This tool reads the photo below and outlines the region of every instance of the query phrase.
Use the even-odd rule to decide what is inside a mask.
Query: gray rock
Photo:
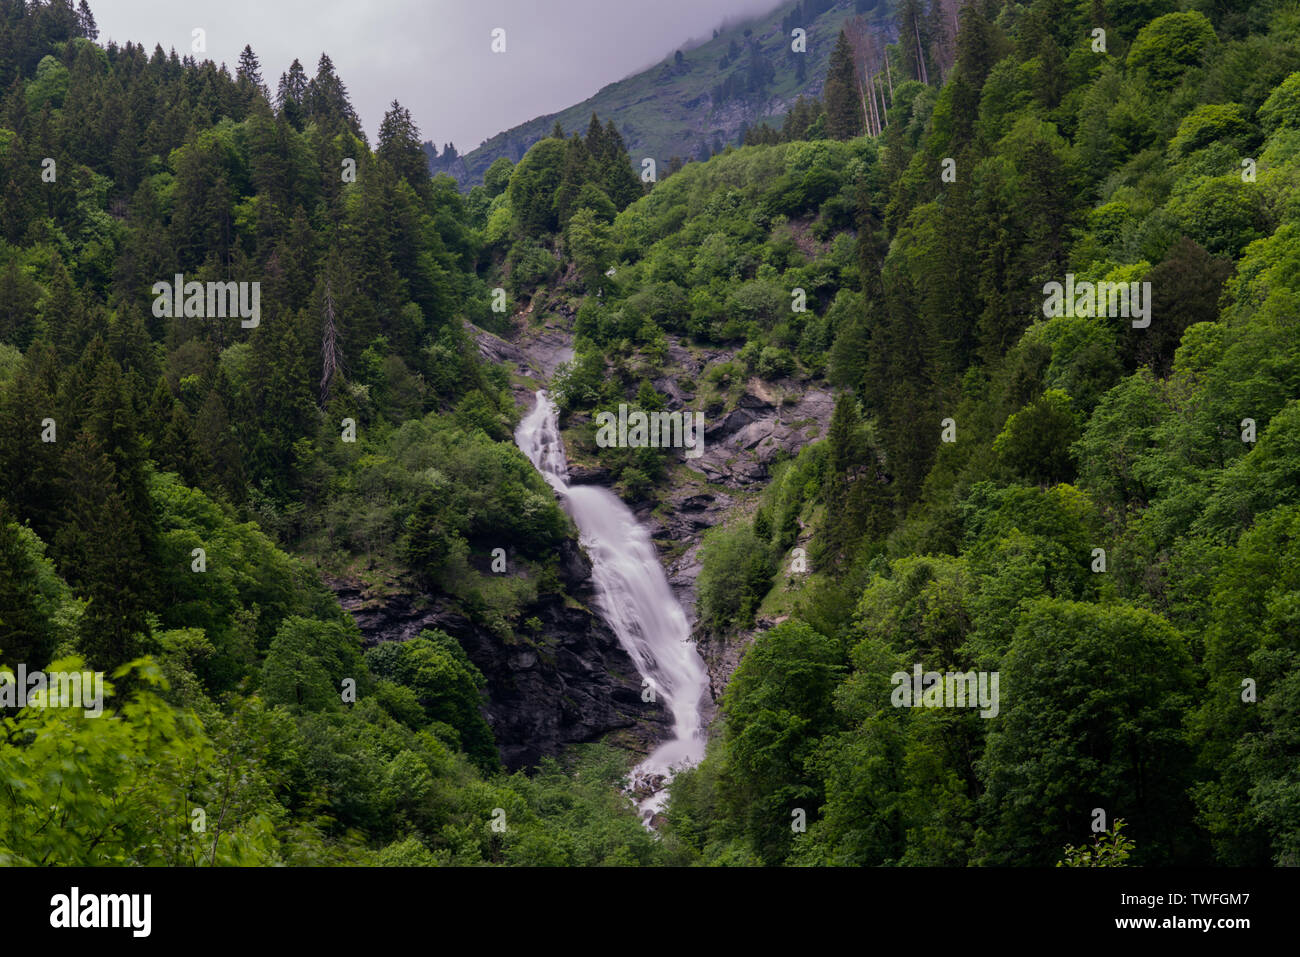
[[[326,580],[361,629],[366,646],[415,638],[423,628],[439,628],[456,639],[488,682],[482,711],[494,734],[503,764],[510,770],[534,767],[542,757],[558,755],[567,745],[610,738],[631,750],[644,753],[670,734],[671,719],[660,703],[641,701],[641,680],[632,661],[604,621],[586,607],[576,607],[559,594],[544,595],[520,614],[521,621],[536,616],[543,625],[535,643],[508,644],[489,629],[473,622],[444,597],[400,593],[378,600],[367,600],[356,582]],[[560,563],[567,590],[576,597],[590,596],[590,570],[579,550],[570,543]]]

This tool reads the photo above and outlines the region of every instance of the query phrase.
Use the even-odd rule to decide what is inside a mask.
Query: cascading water
[[[516,443],[558,494],[577,527],[591,560],[598,608],[641,674],[668,708],[674,720],[674,738],[664,742],[632,771],[633,784],[653,789],[639,804],[646,821],[661,807],[666,796],[663,785],[675,770],[695,764],[703,757],[705,741],[701,710],[707,687],[707,672],[690,636],[689,624],[669,585],[647,531],[636,520],[630,509],[608,489],[592,485],[569,486],[567,464],[558,426],[558,411],[543,389],[536,392],[536,405],[515,430]]]

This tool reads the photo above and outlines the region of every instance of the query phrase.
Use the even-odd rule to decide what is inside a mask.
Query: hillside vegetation
[[[365,141],[341,80],[324,54],[311,78],[295,60],[271,95],[248,48],[235,72],[131,44],[99,46],[88,6],[0,1],[0,408],[0,663],[8,669],[105,672],[103,716],[71,707],[5,709],[0,726],[0,864],[647,864],[673,860],[670,844],[653,840],[615,788],[627,758],[594,744],[530,776],[504,774],[483,710],[483,676],[457,641],[439,629],[367,650],[321,572],[354,577],[377,590],[417,587],[502,643],[546,644],[525,613],[539,593],[562,595],[557,548],[577,543],[549,488],[510,440],[516,413],[505,370],[481,362],[463,329],[467,318],[490,323],[489,288],[476,270],[483,245],[450,178],[430,179],[410,115],[394,101],[373,150]],[[260,320],[159,316],[152,286],[179,273],[191,281],[259,281]],[[509,548],[511,575],[490,572],[494,547]]]
[[[1298,627],[1293,613],[1300,572],[1300,331],[1297,327],[1300,15],[1292,4],[1142,5],[974,4],[963,11],[957,66],[946,86],[895,100],[857,219],[862,307],[831,324],[828,375],[843,388],[828,439],[779,469],[753,517],[709,536],[700,582],[701,618],[715,630],[747,629],[759,613],[788,619],[755,637],[724,697],[722,727],[704,764],[674,781],[668,829],[710,861],[817,864],[1049,864],[1121,821],[1133,864],[1294,864],[1300,857],[1296,815]],[[1150,282],[1151,326],[1112,316],[1044,317],[1045,283],[1076,279]],[[994,718],[968,708],[899,708],[891,675],[923,671],[1000,673],[1001,709]],[[810,574],[796,572],[795,544],[807,545]],[[1107,52],[1093,52],[1092,29],[1106,28]]]
[[[234,71],[130,44],[100,46],[89,7],[0,0],[0,665],[107,673],[105,715],[32,706],[0,716],[0,864],[1048,865],[1083,861],[1099,824],[1134,865],[1290,865],[1300,862],[1300,310],[1300,11],[1293,2],[969,2],[948,41],[930,29],[954,4],[902,2],[885,22],[916,37],[882,53],[897,75],[870,80],[885,112],[871,116],[849,36],[830,35],[824,89],[736,148],[641,179],[620,122],[588,110],[514,159],[498,156],[467,195],[429,169],[419,132],[395,100],[371,146],[327,55],[311,77],[295,60],[271,93],[249,48]],[[657,835],[644,830],[619,786],[631,755],[593,743],[508,775],[486,714],[486,676],[448,626],[369,648],[326,582],[347,577],[377,596],[415,590],[496,647],[559,658],[533,608],[543,598],[571,610],[575,529],[512,440],[521,370],[480,358],[466,323],[509,336],[549,324],[574,335],[575,358],[554,380],[574,453],[598,455],[620,493],[638,505],[654,502],[679,479],[671,451],[594,448],[591,414],[612,405],[700,409],[712,424],[750,391],[837,390],[827,437],[783,461],[702,548],[697,637],[747,649],[724,694],[705,762],[677,776]],[[153,287],[174,278],[260,283],[260,322],[158,314]],[[997,708],[898,707],[894,675],[914,670],[998,675]],[[1149,326],[1120,315],[1044,314],[1048,283],[1150,283]],[[702,357],[697,382],[678,375],[683,355]],[[492,571],[495,548],[509,552],[510,574]]]

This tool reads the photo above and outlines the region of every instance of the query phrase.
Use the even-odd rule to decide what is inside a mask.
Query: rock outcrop
[[[545,594],[520,614],[521,621],[536,617],[541,623],[539,640],[517,639],[513,644],[465,615],[444,597],[401,592],[378,598],[368,596],[356,582],[328,580],[344,608],[353,615],[368,645],[416,637],[423,628],[439,629],[456,638],[487,681],[484,715],[495,736],[503,764],[511,770],[534,767],[542,757],[557,755],[566,745],[603,739],[644,754],[669,733],[671,719],[660,703],[641,701],[641,678],[613,632],[586,604],[591,600],[590,567],[581,551],[570,542],[561,557],[561,575],[567,594]]]
[[[563,560],[567,595],[544,596],[520,617],[541,620],[542,643],[506,645],[491,631],[436,601],[397,595],[376,608],[342,588],[339,595],[369,640],[406,640],[425,627],[438,627],[457,638],[488,680],[486,714],[507,767],[527,767],[568,744],[605,738],[642,753],[670,734],[670,719],[661,706],[642,703],[636,667],[593,607],[589,564],[573,545]],[[792,455],[826,433],[835,401],[830,390],[789,379],[771,383],[751,377],[728,412],[706,419],[704,455],[681,460],[658,504],[630,503],[637,517],[651,532],[674,592],[693,625],[697,644],[708,669],[713,698],[716,702],[753,635],[721,637],[704,634],[695,623],[696,580],[700,570],[699,548],[704,532],[751,504],[779,455]],[[515,318],[513,335],[508,340],[475,326],[468,327],[480,353],[491,361],[512,363],[518,375],[513,390],[522,410],[532,408],[534,388],[547,386],[558,364],[572,357],[571,317],[562,311],[542,322],[529,321],[533,302]],[[663,375],[651,381],[672,408],[690,408],[697,395],[681,383],[698,381],[710,365],[735,359],[735,349],[687,347],[670,335]],[[570,482],[609,485],[613,476],[604,466],[570,461]]]

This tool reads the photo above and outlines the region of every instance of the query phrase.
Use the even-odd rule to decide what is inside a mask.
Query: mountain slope
[[[453,148],[440,156],[431,142],[423,144],[433,173],[449,173],[466,189],[478,182],[494,160],[504,155],[516,163],[531,145],[549,134],[557,121],[566,132],[585,130],[593,111],[603,119],[614,119],[638,168],[643,157],[652,157],[664,169],[672,156],[697,160],[741,140],[745,129],[764,118],[783,115],[800,95],[820,95],[833,45],[844,21],[857,14],[868,18],[887,39],[892,39],[893,28],[887,0],[807,0],[785,3],[764,16],[716,31],[716,37],[693,49],[677,51],[652,68],[606,86],[590,98],[557,113],[541,116],[494,136],[469,153],[459,156]],[[792,53],[790,31],[797,26],[807,31],[805,54]]]

